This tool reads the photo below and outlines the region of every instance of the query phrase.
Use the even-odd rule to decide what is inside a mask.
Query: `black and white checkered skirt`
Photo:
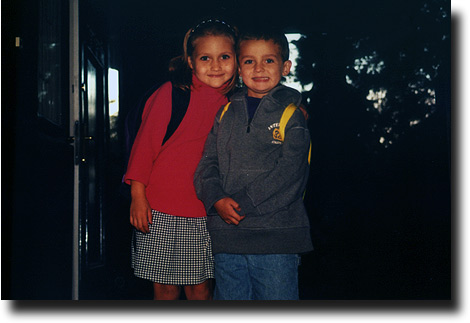
[[[186,285],[199,284],[210,278],[214,278],[214,262],[210,237],[206,225],[206,218],[188,218],[171,215],[152,210],[153,220],[149,226],[150,232],[146,234],[134,229],[134,235],[132,243],[132,267],[137,277],[163,284],[176,285]]]

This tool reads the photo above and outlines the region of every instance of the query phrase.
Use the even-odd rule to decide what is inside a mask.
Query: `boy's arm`
[[[213,207],[216,202],[228,196],[223,190],[220,177],[217,153],[217,132],[219,124],[220,110],[215,119],[213,128],[211,130],[206,140],[203,155],[199,163],[194,176],[194,184],[197,196],[203,203],[208,215],[217,215],[217,210]]]
[[[230,196],[241,206],[241,212],[249,216],[266,214],[287,206],[298,199],[302,197],[307,179],[308,173],[308,156],[310,145],[310,135],[303,114],[298,109],[289,121],[286,127],[285,139],[282,145],[282,152],[276,163],[275,167],[270,171],[259,176],[241,190]]]

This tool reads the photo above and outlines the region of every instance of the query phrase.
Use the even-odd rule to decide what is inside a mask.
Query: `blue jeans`
[[[215,285],[214,300],[298,300],[298,269],[300,257],[296,254],[266,254],[258,255],[236,254],[215,254]]]

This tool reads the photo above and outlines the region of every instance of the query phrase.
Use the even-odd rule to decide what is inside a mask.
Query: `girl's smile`
[[[219,88],[231,79],[236,69],[236,64],[234,46],[232,40],[225,36],[207,36],[199,38],[195,42],[195,49],[193,55],[188,58],[188,64],[198,79],[204,83],[214,88]]]

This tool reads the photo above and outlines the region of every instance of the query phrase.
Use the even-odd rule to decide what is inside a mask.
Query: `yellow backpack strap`
[[[288,122],[291,117],[297,108],[296,104],[290,103],[285,109],[281,117],[279,129],[280,135],[280,140],[284,142],[285,133],[285,129]],[[308,156],[308,163],[310,166],[311,157],[311,153],[312,145],[310,141],[310,144]]]
[[[281,117],[279,128],[280,136],[280,141],[284,141],[285,133],[285,129],[288,122],[291,117],[297,108],[297,106],[295,104],[291,103],[285,109]]]
[[[310,166],[311,158],[312,144],[312,143],[310,140],[310,144],[308,156],[308,163]]]
[[[228,110],[229,106],[231,102],[228,102],[225,106],[223,110],[219,119],[219,123],[222,119],[222,118],[227,110]]]

